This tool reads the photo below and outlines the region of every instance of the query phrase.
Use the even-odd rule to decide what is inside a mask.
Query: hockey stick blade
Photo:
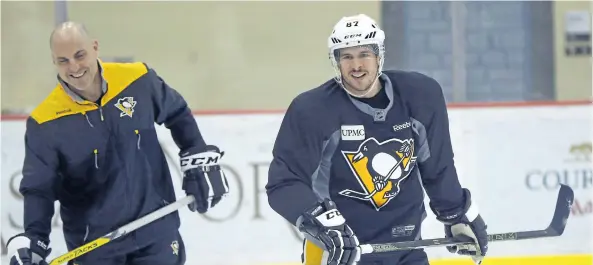
[[[568,185],[561,184],[559,191],[554,213],[551,223],[546,229],[542,230],[523,231],[491,234],[488,235],[488,242],[505,241],[511,241],[559,236],[563,234],[570,212],[574,199],[574,192]],[[452,238],[438,238],[412,241],[377,244],[368,244],[360,245],[361,253],[364,254],[408,250],[420,248],[441,247],[445,246],[473,244],[473,241],[462,241]]]
[[[194,197],[190,195],[176,201],[155,211],[129,223],[107,234],[92,241],[56,258],[51,261],[48,265],[60,265],[72,260],[96,249],[108,243],[150,223],[183,207],[195,201]]]

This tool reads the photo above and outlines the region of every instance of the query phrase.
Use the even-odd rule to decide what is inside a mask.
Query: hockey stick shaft
[[[457,240],[453,238],[434,238],[436,239],[417,240],[415,241],[399,242],[380,244],[369,244],[361,245],[362,254],[408,250],[422,248],[441,247],[455,245],[465,245],[474,244],[474,241],[467,241]],[[536,230],[534,231],[508,232],[507,233],[489,234],[488,239],[489,242],[498,241],[503,241],[527,239],[546,237],[546,230]]]
[[[557,199],[556,206],[552,220],[548,228],[541,230],[524,231],[490,234],[488,236],[488,242],[503,241],[510,241],[530,239],[559,236],[563,233],[568,218],[570,214],[570,209],[574,200],[574,192],[569,186],[561,184]],[[453,238],[438,238],[434,239],[430,239],[402,242],[398,242],[379,244],[365,244],[360,246],[362,254],[408,250],[420,248],[441,247],[446,246],[476,244],[472,241],[464,241]]]
[[[105,235],[94,240],[75,249],[52,260],[48,265],[56,265],[63,264],[98,248],[110,242],[142,227],[160,218],[178,210],[183,207],[195,201],[194,197],[190,195],[182,198],[149,214],[144,216],[125,225]]]

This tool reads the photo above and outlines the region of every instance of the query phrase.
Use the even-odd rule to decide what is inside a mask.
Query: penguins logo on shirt
[[[414,148],[414,140],[410,138],[405,140],[395,139],[390,139],[380,143],[374,138],[368,138],[358,146],[358,150],[354,152],[348,151],[342,151],[342,153],[360,185],[362,191],[346,189],[339,192],[341,195],[360,200],[368,201],[374,206],[377,211],[389,203],[389,201],[399,194],[401,182],[409,176],[416,163],[416,156]]]

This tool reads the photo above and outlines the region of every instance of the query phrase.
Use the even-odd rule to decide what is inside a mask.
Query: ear
[[[93,40],[92,42],[92,46],[94,51],[98,51],[99,45],[97,40]]]

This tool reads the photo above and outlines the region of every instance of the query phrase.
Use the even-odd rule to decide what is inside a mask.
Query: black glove
[[[219,164],[219,163],[225,152],[220,152],[219,148],[215,146],[209,145],[203,149],[195,148],[191,148],[180,153],[180,159],[181,169],[184,175],[182,187],[186,194],[194,196],[195,202],[188,206],[191,211],[197,211],[204,214],[210,208],[214,207],[229,191],[228,183],[226,177]]]
[[[41,240],[37,240],[32,237],[29,237],[23,233],[14,236],[9,239],[7,243],[7,247],[8,255],[11,255],[9,263],[11,265],[45,265],[49,264],[44,259],[50,254],[51,250],[46,243]]]
[[[446,247],[449,252],[458,254],[471,256],[472,260],[477,264],[481,264],[482,260],[486,255],[488,248],[488,243],[487,226],[478,212],[477,206],[471,202],[471,195],[468,189],[463,189],[465,194],[465,200],[466,204],[461,212],[453,213],[440,213],[431,206],[432,211],[434,212],[438,220],[445,224],[445,233],[446,237],[450,237],[465,241],[468,239],[476,243],[468,246],[463,245],[449,246]]]
[[[316,243],[328,252],[327,265],[355,265],[360,259],[359,241],[350,227],[345,223],[345,219],[337,209],[335,203],[327,199],[326,199],[301,215],[297,220],[296,225],[299,231],[304,233],[306,238]]]

